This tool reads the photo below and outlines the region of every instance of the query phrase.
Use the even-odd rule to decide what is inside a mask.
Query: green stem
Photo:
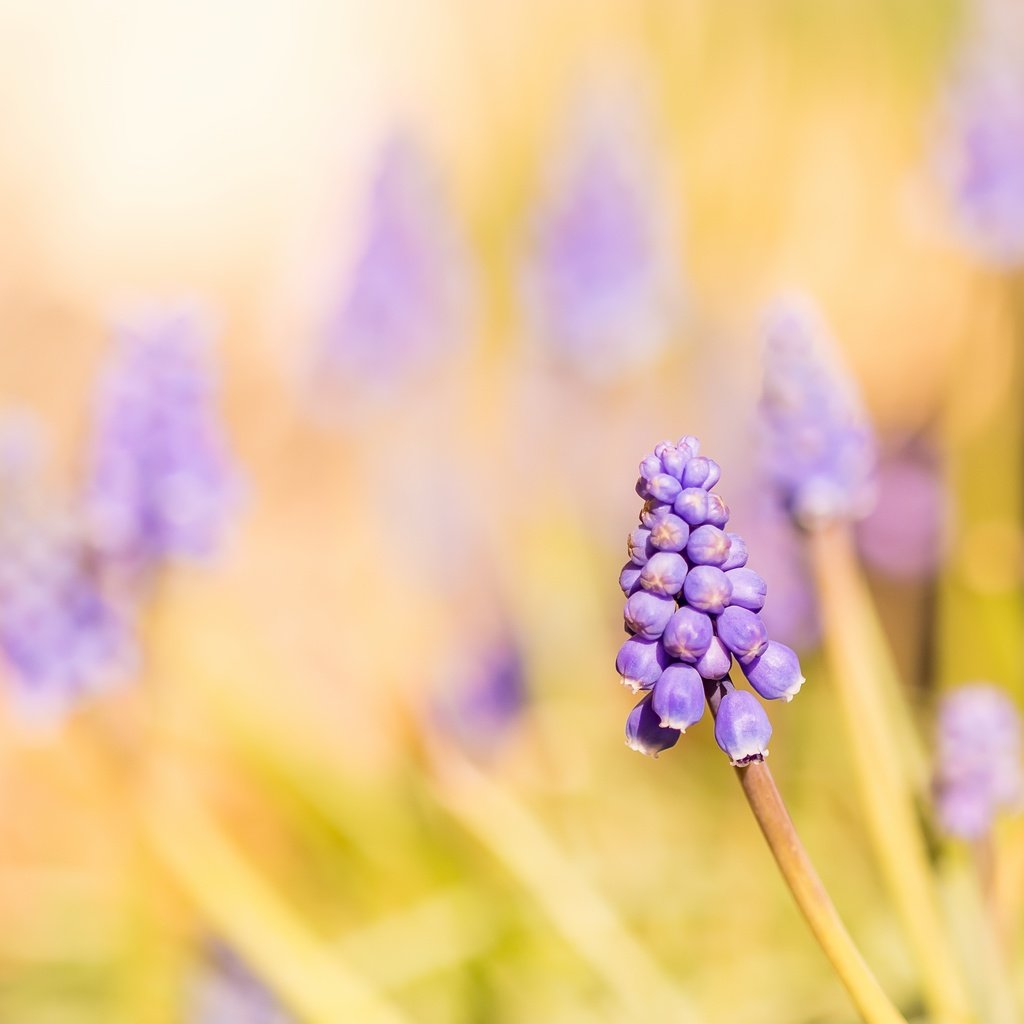
[[[923,995],[935,1022],[962,1024],[975,1020],[961,972],[950,945],[915,808],[914,797],[888,711],[887,699],[878,667],[870,655],[874,638],[849,530],[845,525],[833,525],[811,532],[809,540],[823,618],[826,651],[847,731],[870,837],[879,865],[920,971]]]
[[[906,1024],[905,1019],[885,993],[850,936],[801,841],[768,766],[762,761],[734,769],[746,798],[787,885],[819,944],[866,1024]],[[722,693],[721,687],[709,685],[707,697],[712,714],[716,716]]]

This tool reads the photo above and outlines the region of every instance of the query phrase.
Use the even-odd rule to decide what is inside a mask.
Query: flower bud
[[[719,746],[729,757],[733,766],[742,766],[755,762],[763,761],[768,752],[767,747],[772,731],[767,715],[755,697],[745,690],[731,690],[722,697],[715,722],[715,737]]]
[[[744,667],[744,673],[755,690],[765,699],[785,699],[788,703],[800,689],[805,681],[796,653],[786,645],[770,640],[765,650]]]
[[[656,476],[664,472],[663,466],[660,458],[653,456],[646,456],[639,465],[639,471],[640,477],[648,483]]]
[[[728,522],[730,515],[730,511],[727,505],[719,495],[711,492],[708,496],[708,503],[707,522],[723,530]]]
[[[651,478],[648,482],[648,490],[651,496],[657,500],[672,503],[682,490],[680,481],[666,473],[662,472]]]
[[[676,515],[692,527],[698,526],[706,521],[708,509],[708,493],[701,488],[697,487],[683,488],[673,503],[673,509]]]
[[[626,744],[630,749],[648,756],[657,757],[660,752],[675,745],[681,733],[675,729],[662,727],[660,718],[651,705],[652,699],[649,693],[633,708],[627,719],[625,730]]]
[[[640,514],[640,522],[646,529],[652,529],[655,523],[664,515],[672,511],[672,505],[650,497],[645,503]]]
[[[711,471],[710,459],[699,456],[689,460],[684,468],[681,481],[683,487],[702,487],[709,476]]]
[[[674,597],[681,590],[688,570],[686,562],[680,554],[674,552],[660,551],[653,555],[641,570],[640,579],[641,586],[651,593],[667,597]]]
[[[719,680],[724,678],[730,671],[732,664],[731,654],[718,637],[712,637],[706,652],[700,657],[695,666],[702,678],[709,680]]]
[[[663,450],[661,457],[665,472],[677,479],[681,479],[682,473],[690,456],[685,450],[680,451],[677,447],[673,446]]]
[[[748,558],[748,552],[746,544],[742,537],[738,534],[733,532],[727,532],[726,535],[730,541],[730,547],[728,557],[721,567],[725,572],[745,566]]]
[[[660,637],[676,609],[675,601],[671,598],[651,593],[645,590],[639,590],[632,594],[626,601],[624,612],[625,624],[636,634],[646,639],[656,640]]]
[[[675,611],[665,628],[662,640],[668,652],[685,662],[695,662],[704,655],[713,639],[713,627],[710,618],[692,608],[685,606]]]
[[[641,569],[636,563],[629,561],[622,568],[620,572],[619,581],[620,588],[627,597],[641,587],[639,582]]]
[[[706,491],[710,491],[718,482],[721,476],[721,469],[718,463],[711,459],[708,459],[709,471],[707,476],[702,486]]]
[[[720,566],[727,560],[730,544],[728,536],[715,526],[706,524],[696,528],[689,537],[686,547],[686,554],[691,563],[698,565],[709,565]]]
[[[685,549],[690,535],[689,526],[679,517],[670,513],[666,513],[657,517],[652,524],[650,540],[654,547],[662,551],[681,552]]]
[[[650,540],[651,531],[643,527],[637,527],[630,533],[627,543],[627,550],[631,561],[640,566],[644,565],[649,558],[654,554],[656,550]]]
[[[763,608],[766,597],[766,583],[757,573],[748,568],[737,568],[725,572],[732,586],[732,596],[729,603],[734,606],[739,606],[755,612],[759,611]]]
[[[767,629],[759,616],[745,608],[731,605],[719,615],[716,622],[717,635],[722,642],[737,658],[742,664],[764,653],[768,646],[768,636]]]
[[[677,442],[676,447],[686,455],[687,459],[695,458],[699,453],[700,447],[699,439],[692,435],[686,435]]]
[[[725,574],[715,566],[699,565],[691,569],[684,582],[683,591],[686,602],[695,609],[711,614],[719,614],[725,610],[731,597],[731,585]]]
[[[661,643],[634,636],[626,640],[621,647],[616,658],[616,669],[622,683],[634,692],[651,688],[660,676],[670,660]]]
[[[705,704],[703,680],[697,671],[689,665],[673,664],[666,668],[656,683],[652,697],[652,708],[659,717],[663,728],[672,728],[684,733],[688,727],[698,722],[703,715]]]

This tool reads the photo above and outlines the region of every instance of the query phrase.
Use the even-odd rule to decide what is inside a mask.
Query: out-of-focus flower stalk
[[[425,749],[431,776],[431,789],[438,802],[515,876],[569,943],[595,970],[620,1001],[623,1020],[669,1019],[680,1024],[698,1020],[688,1000],[628,930],[602,895],[586,882],[577,865],[555,843],[544,828],[514,795],[479,769],[448,743],[427,735]]]
[[[770,769],[764,760],[734,767],[741,787],[787,885],[819,944],[864,1020],[870,1024],[905,1024],[905,1019],[895,1007],[864,960],[845,927],[801,841],[775,783]],[[713,715],[717,716],[723,693],[722,684],[706,683],[707,701]]]
[[[182,782],[164,776],[145,797],[138,808],[153,853],[206,919],[284,1000],[312,1024],[336,1024],[347,1019],[376,1024],[399,1024],[407,1018],[372,990],[361,977],[351,972],[332,948],[311,934],[252,867]]]
[[[820,597],[827,656],[848,731],[862,800],[873,845],[893,900],[921,972],[923,992],[934,1020],[954,1024],[975,1020],[959,966],[950,945],[915,808],[914,795],[900,748],[900,737],[893,728],[890,707],[872,653],[880,648],[856,560],[849,525],[838,521],[809,531],[808,538]]]

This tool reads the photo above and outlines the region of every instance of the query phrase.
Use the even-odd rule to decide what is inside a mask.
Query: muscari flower
[[[939,159],[939,174],[949,198],[956,223],[966,243],[987,262],[1000,268],[1014,268],[1024,263],[1024,73],[1020,51],[1008,60],[987,44],[979,41],[948,89],[943,107],[943,123]]]
[[[464,348],[471,328],[470,266],[465,241],[436,174],[424,153],[406,138],[395,138],[382,148],[369,189],[354,260],[339,284],[337,296],[322,324],[314,358],[315,385],[326,402],[357,404],[390,399],[428,370]]]
[[[774,303],[764,320],[764,386],[760,406],[761,422],[768,472],[787,510],[801,527],[814,528],[832,521],[858,519],[871,509],[874,492],[875,442],[851,379],[840,366],[837,351],[816,309],[805,296],[788,296]]]
[[[132,622],[103,592],[82,535],[69,511],[47,500],[38,485],[36,460],[5,429],[0,444],[0,660],[12,684],[14,706],[22,717],[45,725],[55,722],[83,698],[124,680],[136,667],[136,649]]]
[[[1021,759],[1022,751],[1020,711],[1004,690],[992,684],[973,683],[958,687],[942,697],[937,718],[934,781],[935,806],[940,825],[947,834],[966,839],[982,838],[990,829],[999,810],[1019,809],[1024,792]]]
[[[198,969],[192,983],[187,1006],[186,1021],[190,1024],[294,1024],[295,1018],[285,1011],[273,994],[230,947],[221,942],[212,941],[208,945],[205,961]]]
[[[747,547],[737,534],[726,531],[728,507],[711,489],[721,476],[717,464],[700,456],[698,439],[688,436],[675,443],[663,442],[641,463],[637,491],[644,500],[640,524],[629,537],[629,561],[620,574],[620,586],[627,597],[624,617],[629,637],[620,649],[615,666],[624,685],[644,695],[630,714],[626,728],[627,744],[633,749],[654,756],[675,744],[680,734],[702,718],[706,691],[712,686],[721,692],[715,727],[716,741],[737,766],[764,759],[772,728],[762,707],[749,692],[736,690],[728,675],[735,657],[755,690],[764,698],[791,700],[804,682],[797,657],[788,646],[771,640],[760,613],[768,589],[763,579],[746,565]],[[661,550],[653,541],[670,539],[674,549],[685,529],[686,537],[680,550]],[[701,488],[707,499],[701,502],[691,491]],[[664,520],[676,520],[662,530]]]
[[[605,113],[578,126],[554,161],[548,187],[535,212],[524,277],[527,312],[534,334],[552,359],[588,380],[605,382],[624,370],[648,364],[664,349],[677,325],[682,304],[680,280],[670,232],[665,227],[670,220],[653,166],[642,145],[623,142],[635,125],[616,122]]]
[[[156,311],[117,326],[117,348],[101,379],[97,392],[84,504],[92,542],[101,558],[141,575],[171,559],[204,559],[216,553],[237,503],[238,481],[227,447],[217,405],[215,378],[209,360],[209,328],[194,310]]]

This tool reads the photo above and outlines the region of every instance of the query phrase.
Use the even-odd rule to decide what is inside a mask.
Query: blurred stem
[[[405,1017],[385,1002],[343,964],[336,952],[314,937],[251,866],[189,790],[187,784],[165,770],[138,810],[152,850],[160,862],[196,905],[202,916],[282,998],[311,1024],[336,1024],[347,1019],[376,1024],[401,1024]]]
[[[870,837],[894,906],[900,917],[921,974],[923,995],[935,1022],[958,1024],[975,1020],[961,972],[950,945],[915,808],[913,790],[909,782],[884,687],[881,669],[872,655],[877,648],[875,625],[854,553],[851,535],[846,525],[835,524],[809,533],[809,541],[823,618],[826,651],[847,731]]]
[[[431,777],[431,787],[437,802],[482,843],[530,893],[560,933],[618,996],[626,1017],[637,1020],[668,1019],[680,1024],[698,1019],[686,998],[621,922],[615,911],[587,881],[580,867],[559,848],[542,825],[513,794],[486,775],[458,751],[438,737],[427,735],[424,740]]]
[[[818,942],[866,1024],[906,1024],[905,1019],[886,994],[862,956],[845,927],[797,833],[767,764],[762,761],[735,769],[746,798],[787,885]],[[708,684],[707,702],[715,716],[723,693],[722,685]]]

